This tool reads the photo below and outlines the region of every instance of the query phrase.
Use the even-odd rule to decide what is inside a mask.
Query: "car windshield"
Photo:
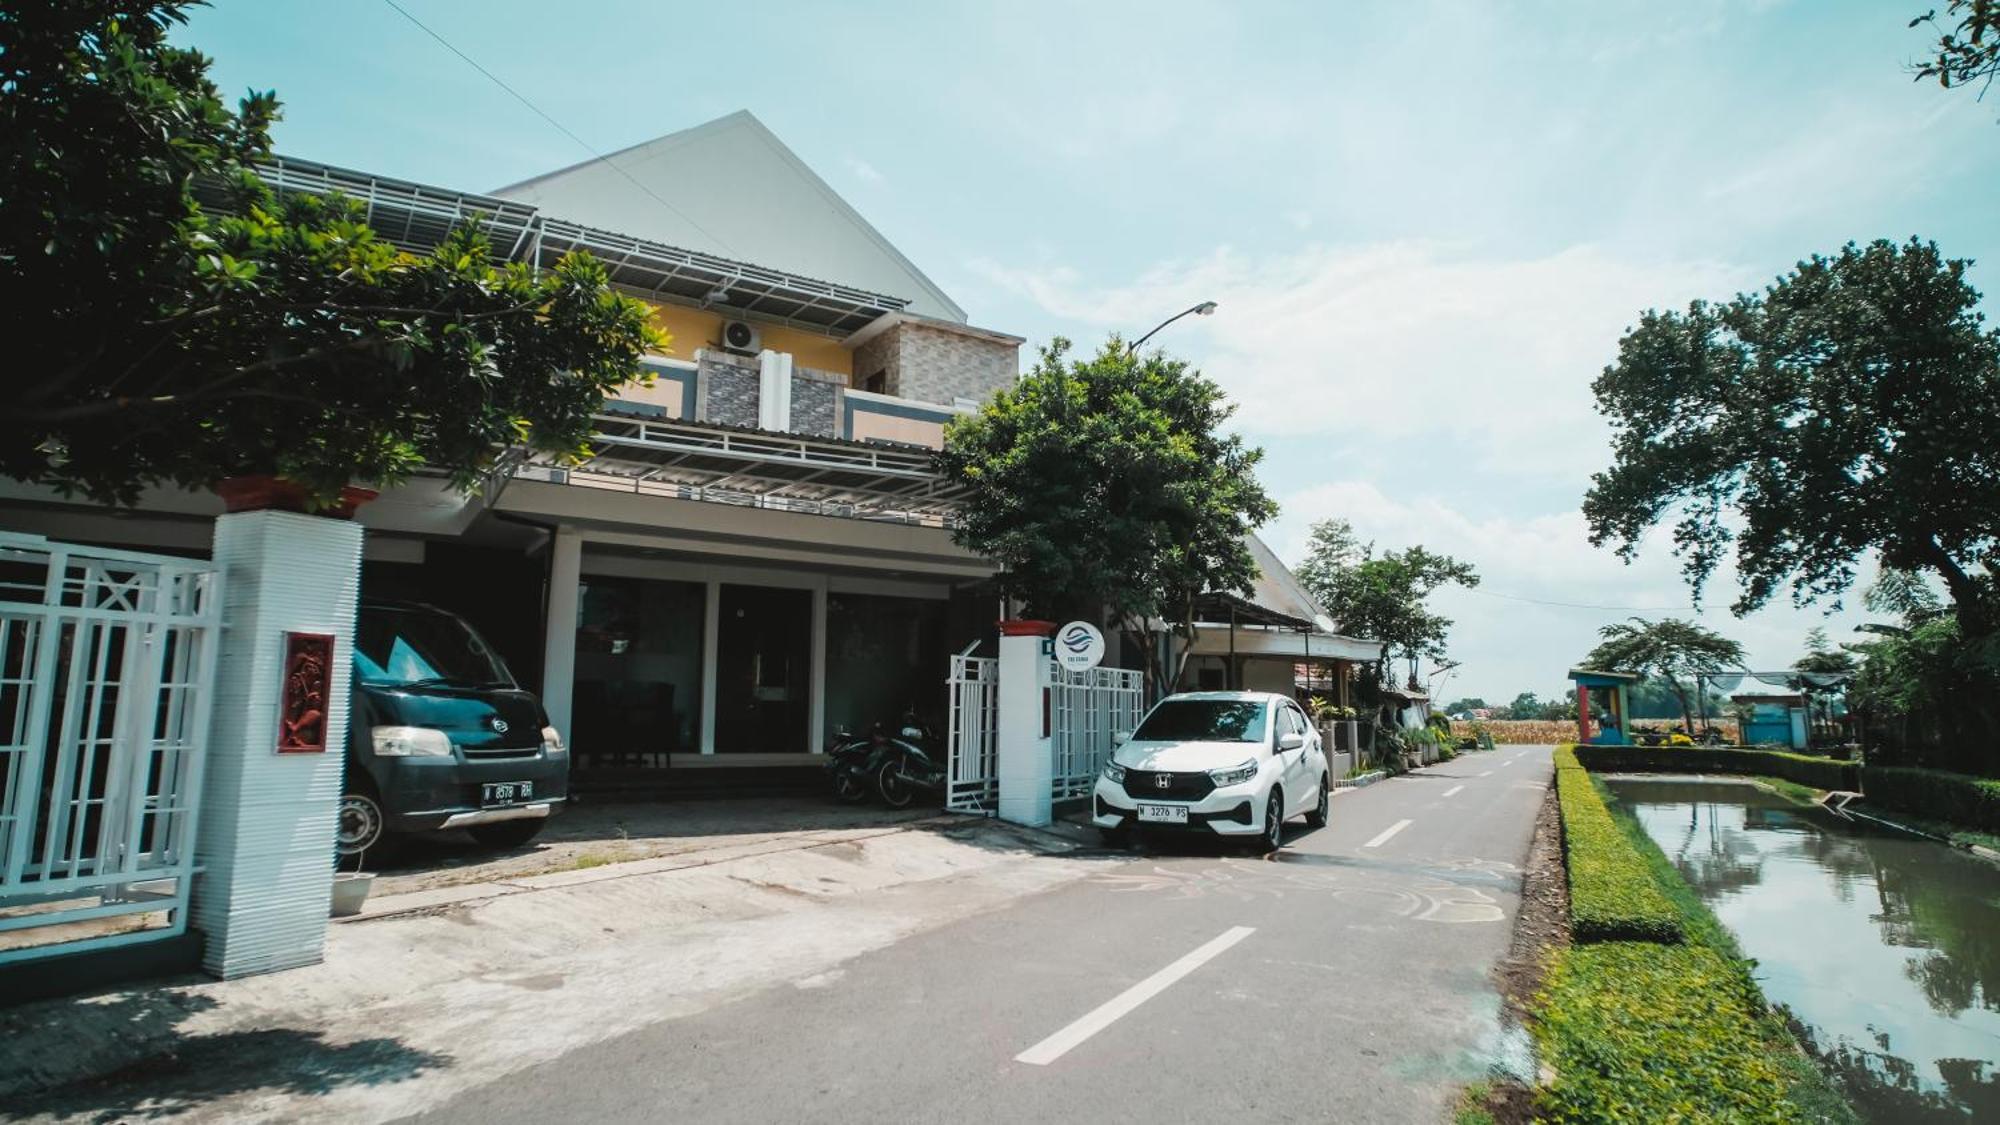
[[[1263,742],[1265,736],[1267,708],[1263,702],[1239,700],[1168,699],[1156,706],[1133,735],[1134,740],[1157,741]]]
[[[478,634],[458,618],[436,610],[366,607],[360,613],[354,649],[356,673],[364,683],[389,686],[458,686],[469,687],[514,686],[507,669]]]

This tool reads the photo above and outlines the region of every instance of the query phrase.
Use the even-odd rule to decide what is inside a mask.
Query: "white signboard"
[[[1059,627],[1054,638],[1054,652],[1059,665],[1069,672],[1083,671],[1098,667],[1105,654],[1106,646],[1104,636],[1097,627],[1085,621],[1074,621]]]

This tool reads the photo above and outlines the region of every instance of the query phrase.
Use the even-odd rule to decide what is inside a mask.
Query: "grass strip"
[[[1602,795],[1582,769],[1558,768],[1558,804],[1562,815],[1573,939],[1578,942],[1621,941],[1679,942],[1682,938],[1679,914],[1661,893],[1647,865],[1615,823]]]

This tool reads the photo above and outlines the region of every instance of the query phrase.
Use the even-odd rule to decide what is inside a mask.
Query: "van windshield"
[[[360,613],[354,649],[356,673],[364,683],[388,686],[514,687],[507,669],[478,634],[457,617],[439,611],[411,608],[364,607]]]
[[[1168,699],[1156,706],[1133,734],[1134,741],[1191,741],[1259,743],[1265,739],[1267,707],[1262,701],[1230,700]]]

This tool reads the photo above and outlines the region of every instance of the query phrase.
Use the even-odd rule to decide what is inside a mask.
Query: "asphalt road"
[[[905,941],[808,980],[785,982],[737,1002],[572,1051],[446,1102],[423,1120],[479,1122],[514,1121],[840,1122],[1010,1120],[1220,1120],[1241,1113],[1262,1121],[1444,1121],[1457,1087],[1521,1058],[1521,1033],[1504,1027],[1490,969],[1505,955],[1536,811],[1550,775],[1547,747],[1500,747],[1344,795],[1332,802],[1332,824],[1316,832],[1295,821],[1274,860],[1219,847],[1163,846],[1105,863],[1091,878]]]

